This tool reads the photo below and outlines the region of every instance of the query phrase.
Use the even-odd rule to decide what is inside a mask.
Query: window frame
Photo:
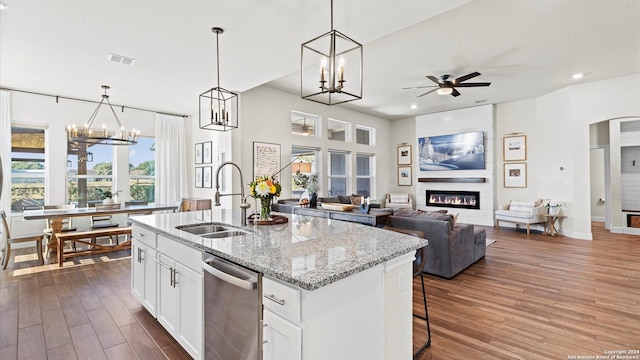
[[[348,143],[352,142],[351,141],[351,123],[346,121],[331,118],[327,118],[327,139],[333,141]],[[345,136],[344,140],[330,138],[331,131],[329,130],[331,125],[331,123],[338,123],[343,124],[345,131]]]
[[[328,167],[327,176],[327,195],[331,197],[339,196],[339,194],[333,194],[331,187],[332,183],[331,179],[345,179],[345,192],[344,196],[348,195],[350,191],[350,179],[349,175],[350,163],[350,152],[342,150],[329,149],[327,163]],[[336,175],[332,174],[332,154],[339,154],[344,156],[344,175]]]
[[[362,125],[357,125],[356,123],[355,128],[356,135],[355,138],[355,143],[363,145],[374,146],[375,146],[376,142],[376,129],[374,128]],[[358,135],[357,137],[358,130],[365,131],[369,132],[369,143],[362,143],[358,142]]]
[[[363,194],[358,187],[358,179],[369,179],[369,197],[373,199],[375,198],[375,154],[361,153],[356,153],[356,164],[355,168],[356,180],[356,194]],[[360,175],[358,172],[358,159],[363,157],[367,157],[369,164],[369,175]]]
[[[49,187],[49,179],[48,142],[48,126],[46,125],[21,123],[19,122],[11,122],[11,136],[13,133],[13,128],[30,129],[42,131],[44,139],[42,159],[33,159],[37,162],[43,163],[43,169],[37,173],[22,173],[18,174],[13,172],[14,153],[13,148],[12,138],[10,138],[11,156],[9,160],[9,167],[10,171],[9,175],[10,185],[10,192],[9,196],[12,197],[14,191],[13,187],[14,179],[41,179],[43,186],[43,205],[47,203],[48,201],[49,194],[47,190]],[[11,215],[18,215],[23,213],[23,208],[18,211],[14,211],[13,204],[10,204],[10,211]],[[22,160],[27,160],[26,158]]]
[[[321,120],[321,116],[294,110],[291,110],[290,116],[291,132],[292,135],[304,137],[309,138],[321,138],[321,126],[322,122]],[[300,121],[300,118],[305,119],[308,121],[313,121],[313,124],[303,124],[305,125],[313,127],[313,133],[306,136],[301,133],[295,132],[293,130],[294,124]]]

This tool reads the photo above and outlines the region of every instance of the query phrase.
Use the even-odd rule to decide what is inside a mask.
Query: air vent
[[[112,53],[108,55],[108,60],[130,66],[134,64],[136,60],[132,58],[126,57],[121,55],[113,54]]]
[[[487,99],[482,99],[480,100],[475,100],[474,103],[479,104],[484,103],[488,101]]]

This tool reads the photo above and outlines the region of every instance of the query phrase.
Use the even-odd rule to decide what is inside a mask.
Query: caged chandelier
[[[66,127],[67,133],[67,141],[76,145],[81,144],[96,145],[94,144],[113,145],[132,145],[137,144],[140,132],[133,129],[129,134],[120,121],[109,100],[109,96],[107,95],[107,91],[110,87],[106,85],[102,85],[102,89],[104,89],[104,93],[101,100],[96,108],[83,128],[77,128],[75,124]],[[101,129],[93,129],[92,126],[96,118],[101,107],[106,101],[117,123],[118,127],[115,131],[109,131],[104,123]]]
[[[329,105],[333,105],[357,100],[362,98],[363,45],[334,29],[333,24],[333,0],[331,0],[331,30],[301,45],[301,98]]]
[[[232,130],[238,127],[238,95],[235,93],[220,87],[220,78],[219,43],[218,39],[220,34],[224,32],[223,28],[213,27],[212,32],[216,34],[216,56],[217,86],[202,93],[199,97],[199,127],[202,129],[220,131],[225,131]]]

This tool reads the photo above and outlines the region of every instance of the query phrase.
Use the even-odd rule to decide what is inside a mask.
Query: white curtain
[[[187,159],[185,133],[184,119],[181,117],[162,114],[156,114],[156,150],[155,154],[156,168],[155,191],[155,200],[156,204],[176,204],[180,202],[183,197],[187,197],[188,191],[186,163]]]
[[[3,183],[0,196],[0,209],[5,211],[9,217],[11,213],[11,193],[10,195],[11,190],[10,186],[11,182],[11,136],[10,138],[11,130],[10,91],[0,90],[0,157],[2,161]]]

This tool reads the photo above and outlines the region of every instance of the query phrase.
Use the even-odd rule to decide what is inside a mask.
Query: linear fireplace
[[[426,206],[447,207],[473,209],[480,209],[480,193],[472,191],[455,191],[433,190],[426,190]]]

